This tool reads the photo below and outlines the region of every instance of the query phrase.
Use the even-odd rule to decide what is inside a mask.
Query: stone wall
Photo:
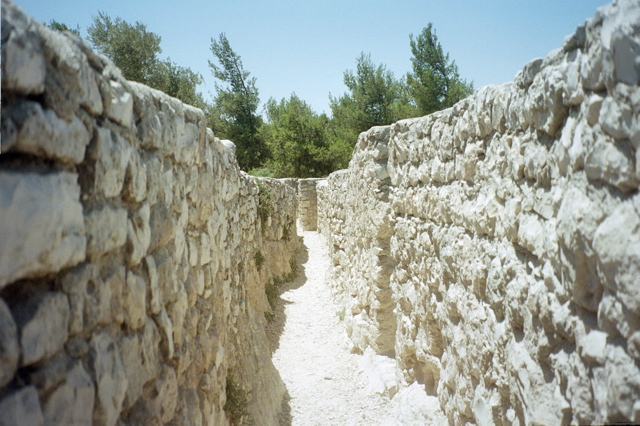
[[[238,170],[231,142],[217,140],[207,126],[202,112],[143,85],[126,81],[109,60],[91,51],[86,43],[72,34],[50,31],[4,0],[2,6],[2,149],[0,157],[0,414],[1,424],[109,424],[124,423],[226,424],[227,386],[242,389],[235,402],[260,424],[276,424],[285,388],[271,361],[265,332],[266,282],[291,271],[290,261],[297,246],[295,192],[285,183],[267,179],[258,182]]]
[[[565,40],[563,47],[527,64],[512,83],[486,87],[447,110],[362,133],[348,170],[331,174],[326,185],[319,186],[319,228],[328,238],[333,264],[332,285],[343,300],[354,350],[363,350],[368,346],[395,357],[401,372],[397,381],[423,383],[427,393],[437,394],[450,423],[542,424],[640,422],[640,205],[640,66],[640,2],[627,0],[603,8]],[[392,353],[387,338],[394,329]]]
[[[317,231],[317,194],[316,187],[319,182],[323,181],[323,179],[314,178],[298,179],[298,196],[299,210],[298,212],[303,231]]]

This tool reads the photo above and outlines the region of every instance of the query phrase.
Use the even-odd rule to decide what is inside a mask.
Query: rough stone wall
[[[318,187],[320,211],[326,210],[321,219],[321,232],[325,235],[332,254],[333,264],[330,280],[335,291],[343,300],[347,330],[356,351],[361,352],[368,346],[373,347],[379,354],[390,355],[394,353],[395,320],[389,278],[392,271],[393,262],[390,257],[390,238],[392,234],[389,198],[389,175],[387,170],[389,127],[376,127],[360,136],[349,169],[331,174],[327,185]]]
[[[309,178],[307,179],[298,179],[298,188],[299,216],[303,230],[306,231],[317,231],[317,196],[316,185],[323,179],[315,178]]]
[[[328,237],[334,265],[333,283],[347,301],[347,316],[355,346],[361,348],[381,334],[375,319],[364,317],[351,300],[370,300],[381,288],[390,287],[395,320],[395,357],[402,372],[400,381],[423,383],[428,394],[437,394],[450,423],[529,424],[640,422],[640,209],[640,66],[640,2],[627,0],[602,8],[566,40],[562,48],[525,66],[513,83],[486,87],[450,109],[421,118],[402,121],[385,128],[375,128],[361,135],[349,169],[330,175],[327,186],[320,186],[319,224]],[[372,270],[374,254],[389,251],[392,272],[383,284],[365,276]],[[365,238],[390,228],[389,246]],[[389,193],[389,201],[380,196],[377,206],[363,191],[374,192]],[[379,155],[377,147],[388,146],[388,163]],[[382,190],[388,172],[390,189]]]
[[[0,159],[0,424],[115,424],[119,422],[142,424],[227,424],[224,408],[230,371],[235,385],[246,391],[248,413],[261,424],[276,424],[285,388],[271,361],[264,328],[267,303],[264,285],[273,277],[290,273],[290,260],[299,241],[295,236],[296,194],[287,184],[272,180],[256,181],[238,170],[232,144],[216,139],[206,127],[203,112],[142,85],[126,81],[109,60],[91,51],[82,39],[43,27],[6,0],[2,1],[2,152]],[[270,193],[268,214],[262,222],[259,192],[265,189]]]

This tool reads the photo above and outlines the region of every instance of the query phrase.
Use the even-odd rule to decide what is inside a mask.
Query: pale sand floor
[[[418,384],[404,389],[391,400],[380,394],[380,376],[376,370],[377,366],[386,368],[385,377],[394,376],[394,364],[391,359],[370,354],[360,355],[350,353],[345,327],[338,315],[340,309],[334,301],[325,278],[330,266],[330,262],[323,236],[315,232],[297,231],[303,236],[306,249],[301,255],[301,266],[298,278],[292,283],[284,285],[270,337],[272,341],[273,361],[280,373],[288,391],[288,406],[281,418],[282,424],[309,425],[447,424],[440,411],[435,398],[426,396]],[[389,362],[392,366],[389,373]]]

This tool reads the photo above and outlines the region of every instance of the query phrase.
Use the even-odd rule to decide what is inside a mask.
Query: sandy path
[[[302,232],[298,233],[303,236],[306,252],[301,255],[302,270],[296,281],[283,287],[272,335],[273,362],[284,380],[289,396],[287,411],[281,418],[282,424],[305,425],[368,425],[391,424],[424,424],[427,419],[422,412],[427,405],[433,411],[436,400],[428,397],[419,388],[406,388],[392,400],[380,394],[384,389],[376,368],[379,360],[393,363],[389,359],[368,354],[364,356],[350,353],[345,328],[338,315],[339,309],[332,299],[330,290],[325,281],[325,275],[330,265],[323,237],[315,232]],[[421,405],[420,413],[414,413],[413,407],[417,404]],[[394,371],[389,372],[388,363],[385,377],[394,376]]]

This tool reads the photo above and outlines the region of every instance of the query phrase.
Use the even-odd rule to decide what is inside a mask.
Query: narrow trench
[[[274,316],[268,331],[273,360],[287,388],[287,393],[280,418],[280,425],[325,425],[330,424],[359,425],[404,424],[436,424],[440,414],[436,399],[427,396],[423,389],[414,388],[409,392],[400,393],[391,399],[386,385],[395,378],[394,362],[389,358],[375,355],[366,350],[364,356],[351,353],[344,323],[341,319],[345,314],[333,298],[326,277],[330,267],[330,261],[323,235],[299,229],[298,233],[304,240],[299,259],[299,274],[294,281],[282,286]]]

